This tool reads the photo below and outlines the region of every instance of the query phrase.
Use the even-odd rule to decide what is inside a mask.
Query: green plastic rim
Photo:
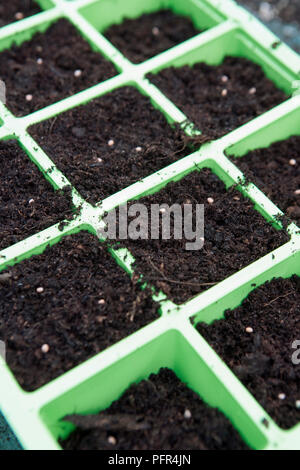
[[[289,242],[182,305],[177,306],[162,294],[157,297],[161,302],[161,318],[30,394],[22,390],[5,362],[0,358],[1,387],[0,392],[0,409],[24,449],[60,449],[58,438],[65,438],[72,429],[71,425],[61,421],[64,416],[75,412],[83,414],[96,412],[107,407],[122,394],[131,383],[140,381],[163,367],[169,367],[210,405],[218,407],[232,422],[247,444],[255,449],[300,449],[300,424],[287,432],[279,428],[219,357],[193,327],[190,320],[210,322],[221,317],[226,309],[237,307],[253,288],[274,277],[300,275],[300,237],[298,227],[292,223],[288,229],[291,235]],[[92,48],[100,52],[116,66],[119,75],[81,92],[21,118],[17,118],[0,102],[0,139],[15,138],[55,189],[64,187],[68,181],[46,154],[27,132],[28,127],[126,85],[131,85],[150,98],[153,106],[160,110],[170,123],[183,123],[187,118],[166,96],[145,78],[146,74],[171,66],[191,65],[201,61],[216,65],[221,63],[226,55],[246,57],[262,66],[265,73],[280,88],[291,95],[295,81],[300,79],[300,57],[283,43],[274,50],[272,46],[278,39],[255,18],[230,0],[131,0],[36,0],[44,11],[34,16],[6,26],[0,29],[0,50],[7,49],[15,42],[19,44],[31,38],[37,31],[43,32],[55,21],[65,16],[89,42]],[[22,241],[0,252],[0,271],[34,255],[42,253],[47,246],[57,243],[64,236],[84,230],[96,234],[101,226],[103,214],[126,202],[158,191],[169,182],[178,180],[197,168],[210,167],[227,186],[239,183],[244,175],[225,155],[231,154],[241,157],[250,150],[268,146],[275,141],[286,139],[293,135],[300,135],[300,96],[297,95],[218,140],[204,145],[196,152],[92,206],[82,199],[77,190],[73,187],[73,201],[76,206],[82,205],[82,212],[61,231],[57,224]],[[198,27],[206,28],[204,32],[138,65],[131,64],[102,34],[103,30],[126,17],[134,17],[168,7],[177,13],[189,16]],[[276,217],[280,211],[255,185],[251,184],[241,190],[245,197],[249,197],[267,220],[278,226]],[[132,256],[125,250],[111,250],[112,256],[128,273],[132,273]],[[54,171],[47,171],[54,166]]]

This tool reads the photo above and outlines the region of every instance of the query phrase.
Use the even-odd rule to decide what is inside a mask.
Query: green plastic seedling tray
[[[276,276],[289,277],[295,273],[300,275],[300,237],[298,228],[292,223],[289,228],[291,238],[289,242],[182,305],[177,306],[160,294],[156,297],[161,301],[160,318],[128,337],[37,390],[29,393],[22,390],[5,362],[0,359],[0,402],[1,410],[24,449],[60,449],[58,438],[66,438],[73,426],[62,421],[63,416],[74,413],[94,413],[106,408],[124,392],[131,383],[140,381],[163,367],[169,367],[210,405],[217,407],[229,418],[249,446],[255,449],[300,449],[300,424],[287,432],[280,429],[201,336],[192,325],[191,320],[209,322],[222,317],[224,310],[237,307],[253,288]],[[226,55],[246,57],[261,65],[266,75],[291,96],[296,80],[300,79],[300,57],[281,42],[277,48],[271,47],[278,39],[250,14],[230,0],[103,0],[46,0],[39,3],[45,11],[0,29],[0,50],[10,47],[13,42],[20,44],[38,31],[44,32],[49,25],[61,17],[67,17],[90,43],[93,49],[99,51],[116,65],[119,74],[115,77],[22,118],[14,117],[4,105],[0,103],[0,139],[16,138],[29,157],[56,189],[64,187],[68,180],[58,169],[48,172],[55,165],[27,132],[28,127],[125,85],[131,85],[150,98],[154,106],[161,111],[169,122],[184,122],[187,118],[170,100],[145,78],[146,74],[171,66],[179,66],[204,61],[210,64],[220,64]],[[0,252],[0,271],[40,252],[48,246],[57,243],[63,236],[85,230],[97,234],[103,225],[102,218],[104,213],[129,200],[139,198],[157,191],[169,182],[178,180],[197,168],[209,167],[229,186],[240,182],[244,175],[225,155],[232,154],[241,157],[250,150],[268,146],[272,143],[300,133],[300,95],[295,93],[289,100],[218,140],[202,146],[200,150],[117,193],[112,195],[94,207],[83,200],[77,190],[73,187],[73,201],[76,206],[82,204],[82,212],[60,232],[57,224]],[[125,17],[134,17],[166,7],[190,17],[204,32],[169,50],[138,65],[129,62],[101,33],[110,25],[121,21]],[[275,216],[281,211],[258,188],[251,184],[240,188],[245,197],[249,197],[267,220],[278,226]],[[124,250],[110,250],[117,263],[131,275],[133,257]]]

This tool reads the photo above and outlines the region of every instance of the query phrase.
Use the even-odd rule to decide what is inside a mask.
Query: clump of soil
[[[284,429],[288,429],[300,422],[300,365],[293,364],[292,356],[296,351],[292,347],[293,342],[300,339],[300,282],[299,277],[295,276],[289,279],[275,279],[254,290],[243,302],[240,307],[225,312],[225,318],[208,325],[201,323],[197,325],[198,330],[228,365],[274,420]],[[246,328],[253,328],[253,333],[247,333]]]
[[[17,21],[21,19],[35,14],[41,11],[41,10],[37,3],[32,0],[11,0],[8,2],[3,2],[0,6],[0,28],[10,23]]]
[[[35,256],[16,265],[0,274],[0,337],[6,344],[6,360],[21,386],[29,392],[36,389],[142,327],[158,317],[157,307],[147,290],[142,291],[117,264],[95,237],[87,233],[82,233],[66,237],[58,244],[46,250],[42,255]]]
[[[178,68],[171,67],[163,70],[155,75],[149,73],[148,78],[170,98],[203,133],[211,139],[219,138],[284,101],[287,97],[284,92],[276,88],[274,84],[265,76],[261,67],[244,58],[226,57],[222,65],[216,66],[211,66],[204,63],[197,63],[193,67],[185,66]]]
[[[287,140],[274,143],[268,148],[264,148],[256,150],[250,152],[242,158],[233,158],[234,163],[247,175],[248,179],[255,183],[272,201],[276,203],[281,210],[286,212],[288,216],[298,222],[300,221],[300,136],[296,136]]]
[[[135,270],[144,274],[146,278],[159,289],[163,290],[174,302],[181,303],[223,280],[288,241],[289,237],[284,230],[276,231],[253,207],[253,203],[238,191],[232,188],[227,191],[223,182],[208,169],[203,169],[199,172],[195,171],[180,181],[168,185],[161,191],[153,195],[140,199],[139,203],[145,204],[150,214],[150,204],[180,204],[183,212],[183,204],[204,204],[205,208],[205,226],[204,236],[205,240],[204,247],[197,251],[186,251],[186,244],[188,240],[184,237],[180,240],[174,240],[174,229],[171,225],[171,240],[163,240],[161,232],[158,240],[151,239],[151,227],[149,223],[149,240],[131,240],[121,241],[121,244],[127,246],[136,259]]]
[[[116,90],[83,106],[68,111],[52,119],[40,123],[30,128],[30,133],[34,137],[86,200],[96,203],[108,196],[153,173],[172,163],[191,152],[185,145],[183,132],[172,128],[167,122],[162,113],[152,107],[150,100],[131,87],[126,87]]]
[[[116,401],[106,410],[97,415],[90,415],[86,416],[74,415],[64,418],[77,426],[77,428],[62,445],[67,450],[173,450],[246,450],[247,446],[229,421],[218,409],[209,407],[200,399],[198,395],[181,382],[171,370],[162,368],[157,375],[153,374],[148,379],[133,385]]]
[[[90,45],[81,35],[72,24],[65,19],[61,19],[49,27],[45,33],[36,33],[30,41],[26,41],[20,46],[14,46],[0,53],[0,78],[6,83],[7,101],[8,108],[17,116],[23,116],[76,93],[82,90],[112,77],[117,73],[113,65],[103,58],[101,54],[92,50]]]
[[[103,33],[124,55],[134,63],[140,63],[200,33],[200,31],[195,28],[192,22],[189,18],[175,14],[169,10],[161,10],[161,11],[143,15],[136,19],[126,19],[120,24],[111,26]]]
[[[36,233],[57,223],[63,219],[72,219],[74,214],[72,209],[71,188],[67,187],[60,191],[55,191],[51,185],[19,146],[16,141],[0,141],[0,156],[1,160],[0,173],[1,184],[0,187],[0,248],[1,250]]]

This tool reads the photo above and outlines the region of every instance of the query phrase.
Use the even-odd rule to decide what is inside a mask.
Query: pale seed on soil
[[[113,436],[109,436],[107,440],[109,444],[114,445],[116,445],[117,442],[115,437]]]
[[[45,354],[49,352],[50,348],[48,344],[43,344],[41,348],[41,351]]]
[[[284,400],[286,397],[287,396],[283,393],[280,393],[278,396],[278,397],[280,400]]]
[[[15,14],[15,18],[18,20],[20,20],[24,18],[24,14],[22,12],[18,12]]]

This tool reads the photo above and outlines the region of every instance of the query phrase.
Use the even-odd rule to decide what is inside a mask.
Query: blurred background
[[[290,45],[295,50],[300,54],[300,0],[268,0],[264,1],[258,0],[235,0],[240,4],[256,15],[260,20],[267,24],[270,29],[284,41]]]

